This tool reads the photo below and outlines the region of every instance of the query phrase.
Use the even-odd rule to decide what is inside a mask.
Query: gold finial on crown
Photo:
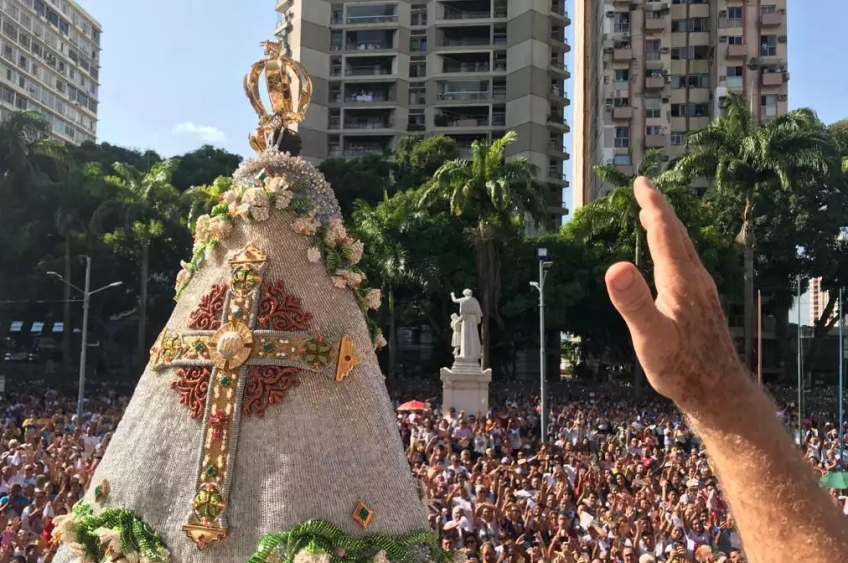
[[[282,137],[282,130],[288,125],[303,122],[312,94],[312,85],[310,77],[304,66],[286,55],[282,40],[279,41],[267,41],[263,43],[266,58],[253,64],[249,73],[245,75],[244,84],[245,92],[259,117],[259,127],[249,136],[251,147],[260,153],[267,149],[274,139]],[[259,79],[264,70],[266,85],[271,105],[271,112],[267,111],[260,96],[259,89]]]

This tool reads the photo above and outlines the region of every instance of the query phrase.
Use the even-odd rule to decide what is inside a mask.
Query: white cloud
[[[175,135],[190,135],[198,137],[202,141],[208,143],[217,143],[222,144],[227,141],[225,133],[219,128],[212,126],[197,125],[192,122],[184,122],[176,125],[171,132]]]

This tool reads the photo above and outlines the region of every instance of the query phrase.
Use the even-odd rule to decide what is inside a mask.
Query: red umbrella
[[[397,412],[406,412],[421,411],[425,410],[426,406],[423,402],[415,400],[411,400],[404,403],[397,408]]]

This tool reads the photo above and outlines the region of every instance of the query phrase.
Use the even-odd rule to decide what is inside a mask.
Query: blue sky
[[[272,36],[276,20],[273,0],[147,0],[141,3],[118,0],[80,0],[82,6],[101,22],[103,30],[99,140],[140,149],[153,148],[165,156],[188,152],[207,142],[247,157],[251,152],[245,138],[255,122],[255,116],[242,91],[241,83],[248,66],[262,55],[259,42]],[[842,71],[844,17],[848,12],[846,0],[802,0],[789,0],[790,107],[813,107],[824,121],[831,122],[848,116],[845,93],[848,89],[848,75]],[[802,319],[807,323],[808,315],[802,298]],[[567,31],[573,44],[573,27]],[[565,201],[570,203],[570,194],[566,190]],[[573,0],[569,0],[569,9],[573,14]],[[573,67],[573,57],[569,56],[567,63]]]

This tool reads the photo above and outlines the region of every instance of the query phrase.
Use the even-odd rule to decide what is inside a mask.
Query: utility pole
[[[758,300],[757,305],[757,313],[758,317],[757,322],[757,334],[758,344],[757,363],[757,374],[759,387],[762,387],[763,383],[763,374],[762,370],[763,366],[762,355],[762,299],[761,290],[758,290],[757,295]]]
[[[50,271],[46,274],[57,278],[70,287],[83,294],[83,314],[79,371],[79,382],[77,412],[78,422],[81,426],[83,411],[85,380],[88,340],[88,324],[90,304],[90,296],[104,290],[122,285],[122,281],[117,281],[93,291],[90,290],[91,272],[91,260],[90,256],[86,256],[86,270],[84,287],[82,290],[68,281],[58,273]]]
[[[797,276],[796,280],[797,290],[797,299],[796,303],[797,313],[797,373],[798,395],[798,403],[797,407],[798,415],[798,436],[799,446],[803,448],[803,362],[803,353],[802,348],[803,342],[801,328],[801,277]]]
[[[844,436],[843,419],[844,412],[843,408],[844,396],[844,357],[843,314],[843,288],[840,287],[838,298],[838,320],[839,328],[838,332],[839,342],[839,366],[838,375],[839,379],[838,386],[838,405],[839,419],[837,431],[837,435],[839,442],[839,465],[840,469],[844,469]]]
[[[548,255],[546,248],[537,248],[537,257],[539,265],[539,282],[531,282],[531,286],[539,291],[540,325],[539,324],[540,335],[540,404],[541,436],[542,444],[547,440],[548,411],[546,391],[546,349],[545,326],[545,313],[544,290],[546,275],[553,262],[547,261]]]

